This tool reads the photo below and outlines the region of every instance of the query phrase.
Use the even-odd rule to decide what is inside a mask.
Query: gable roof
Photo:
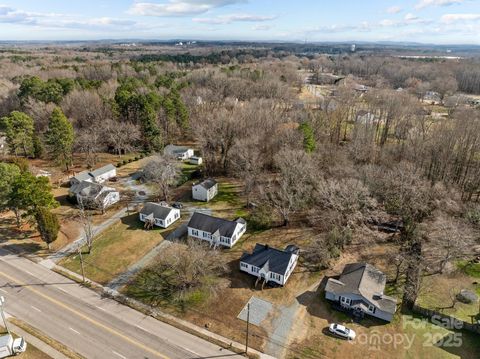
[[[92,177],[96,177],[117,169],[111,163],[100,168],[94,170],[90,172],[90,174]]]
[[[232,221],[228,220],[207,215],[203,213],[198,212],[194,212],[188,224],[188,227],[210,233],[214,233],[218,231],[218,234],[221,236],[230,238],[234,233],[238,223],[244,224],[247,223],[242,218]]]
[[[162,204],[159,203],[147,202],[139,213],[147,215],[153,214],[153,217],[159,219],[165,220],[171,212],[175,210],[175,209],[169,206]]]
[[[216,185],[217,185],[217,181],[213,179],[209,178],[211,179],[207,179],[195,185],[193,187],[200,186],[208,190]]]
[[[396,308],[396,299],[383,294],[386,282],[386,275],[378,269],[367,263],[352,263],[346,265],[338,280],[331,278],[327,281],[325,291],[340,294],[356,294],[362,296],[374,305],[386,312],[394,313]]]
[[[180,146],[171,144],[169,145],[168,145],[164,148],[164,152],[170,154],[178,154],[186,152],[189,148],[184,146]]]
[[[112,188],[97,183],[86,181],[81,182],[73,185],[70,189],[70,193],[84,197],[94,199],[103,192],[109,192],[116,191]]]
[[[291,245],[287,246],[285,250],[281,250],[257,243],[252,253],[244,253],[239,261],[264,269],[267,272],[271,271],[278,274],[285,275],[288,269],[288,265],[293,255],[298,255],[298,247]]]
[[[74,176],[73,178],[80,182],[89,180],[93,179],[89,172],[87,171],[83,171]]]

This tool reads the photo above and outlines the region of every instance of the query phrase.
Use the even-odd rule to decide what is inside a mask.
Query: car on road
[[[183,208],[183,204],[179,202],[174,202],[176,203],[173,203],[172,207],[179,209],[182,209]]]
[[[340,336],[349,340],[354,340],[356,336],[356,333],[352,330],[342,325],[334,323],[333,323],[329,325],[329,331],[334,334]]]

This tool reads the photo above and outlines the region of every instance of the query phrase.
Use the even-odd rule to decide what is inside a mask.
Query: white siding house
[[[247,224],[245,220],[241,218],[232,221],[210,216],[196,211],[191,218],[187,226],[188,230],[188,236],[207,241],[213,246],[221,245],[222,246],[231,248],[246,231]]]
[[[110,206],[116,203],[120,200],[120,193],[113,188],[105,186],[100,184],[87,181],[83,181],[79,183],[72,186],[69,191],[69,195],[76,198],[77,202],[83,204],[85,207],[90,208],[100,209],[104,210]]]
[[[290,245],[283,250],[272,248],[267,245],[263,245],[257,243],[252,253],[244,253],[240,260],[240,270],[258,278],[268,284],[274,283],[282,286],[285,285],[297,264],[299,255],[299,250],[296,246]]]
[[[98,183],[102,183],[108,180],[108,179],[116,177],[116,168],[111,164],[107,165],[97,169],[90,172],[91,177],[92,176],[94,181]]]
[[[180,210],[167,205],[166,203],[159,203],[147,202],[139,213],[139,218],[141,222],[149,223],[162,228],[166,228],[168,227],[180,218]]]
[[[179,160],[186,160],[194,156],[194,150],[190,148],[182,146],[170,145],[169,145],[164,148],[164,154],[167,155],[174,157]]]
[[[196,200],[208,202],[216,196],[218,192],[218,184],[215,180],[211,179],[207,179],[200,183],[196,184],[192,186],[192,198]]]
[[[91,182],[102,183],[108,180],[108,179],[116,177],[116,168],[111,164],[107,165],[92,171],[84,171],[79,173],[70,179],[70,185],[74,185],[84,181]]]
[[[397,300],[394,298],[383,294],[386,283],[386,276],[376,268],[366,263],[352,263],[345,266],[343,271],[338,279],[329,278],[325,288],[325,298],[338,303],[344,307],[359,310],[368,315],[382,319],[386,321],[391,321],[395,313]]]
[[[189,159],[189,163],[195,165],[200,165],[204,162],[203,161],[202,157],[198,157],[194,156]]]

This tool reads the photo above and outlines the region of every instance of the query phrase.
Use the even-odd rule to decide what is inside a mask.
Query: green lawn
[[[157,227],[148,231],[143,229],[143,223],[139,221],[137,213],[125,217],[119,222],[113,225],[100,234],[95,240],[91,253],[87,254],[87,247],[83,248],[83,257],[85,264],[85,275],[90,279],[101,284],[106,284],[111,280],[126,270],[144,256],[154,247],[163,240],[162,234],[173,229],[162,230]],[[60,265],[77,273],[81,274],[80,259],[78,253],[68,257],[60,262]]]
[[[476,278],[480,278],[480,263],[476,263],[465,261],[460,261],[457,263],[457,267],[465,273],[471,277]]]

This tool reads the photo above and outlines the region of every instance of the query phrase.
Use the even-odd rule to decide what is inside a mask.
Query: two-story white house
[[[333,278],[329,278],[326,284],[325,291],[325,298],[339,304],[343,307],[359,310],[371,316],[379,318],[390,322],[395,314],[397,301],[395,298],[388,296],[383,293],[386,283],[386,275],[376,268],[369,264],[365,263],[352,263],[346,265],[338,279]]]
[[[164,149],[164,154],[167,155],[171,156],[179,160],[186,160],[194,156],[194,150],[190,148],[187,147],[170,144],[171,145],[167,145]]]
[[[245,220],[241,218],[239,218],[233,221],[228,220],[207,215],[196,211],[191,218],[187,226],[188,228],[188,235],[191,237],[207,241],[213,246],[221,245],[222,246],[231,248],[246,231],[247,224]]]
[[[165,203],[159,203],[147,202],[139,213],[139,220],[149,225],[154,225],[162,228],[166,228],[168,227],[180,218],[180,210],[172,207]]]
[[[70,179],[70,183],[72,186],[79,183],[84,181],[91,182],[102,183],[108,180],[108,179],[116,177],[116,167],[111,164],[107,165],[92,171],[84,171],[79,173]]]
[[[240,260],[240,270],[258,278],[259,280],[263,280],[265,284],[270,284],[274,283],[278,285],[284,286],[297,264],[299,256],[299,248],[293,245],[289,245],[283,250],[273,248],[267,245],[263,245],[257,243],[252,253],[244,253]]]
[[[208,202],[216,196],[218,192],[218,183],[213,179],[207,179],[192,186],[192,198],[196,200]]]
[[[116,203],[120,200],[120,193],[113,188],[96,183],[87,181],[83,181],[70,186],[69,193],[70,197],[76,198],[77,203],[82,204],[84,207],[104,210],[110,206]]]

